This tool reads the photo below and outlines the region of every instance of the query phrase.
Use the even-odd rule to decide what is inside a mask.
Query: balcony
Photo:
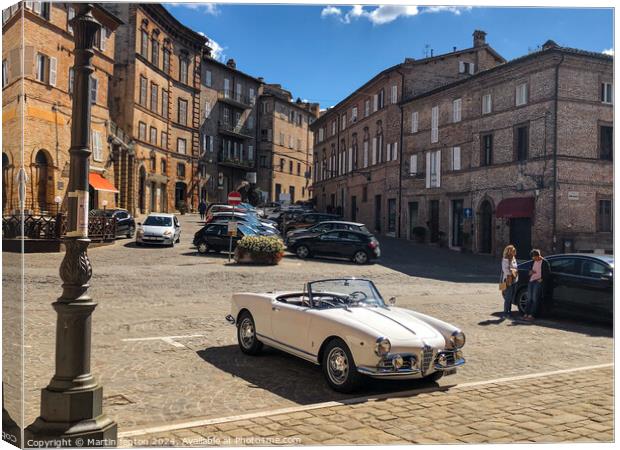
[[[237,156],[232,155],[228,155],[223,151],[218,154],[218,161],[220,165],[247,170],[254,168],[254,160],[247,160],[241,159]]]
[[[255,100],[238,92],[235,92],[231,90],[218,90],[218,99],[224,102],[236,107],[245,109],[249,109],[253,107]]]
[[[248,128],[243,126],[237,125],[233,125],[218,121],[218,129],[219,133],[224,134],[243,139],[249,139],[254,138],[254,130]]]

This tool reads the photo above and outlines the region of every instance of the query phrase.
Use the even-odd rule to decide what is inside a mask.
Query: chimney
[[[226,64],[227,66],[233,69],[236,69],[236,64],[235,60],[231,58],[231,59],[228,60]]]
[[[475,30],[473,34],[473,46],[476,47],[480,47],[486,45],[486,32],[485,32],[481,30]]]
[[[548,40],[543,44],[542,49],[544,50],[548,50],[554,48],[559,48],[559,45],[554,41],[552,40]]]

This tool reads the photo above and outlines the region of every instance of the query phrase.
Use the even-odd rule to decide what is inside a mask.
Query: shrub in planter
[[[414,238],[417,242],[422,242],[422,244],[425,240],[426,232],[426,228],[419,226],[412,228],[412,234]]]
[[[178,209],[181,215],[183,215],[187,213],[188,211],[188,206],[186,202],[184,201],[180,201],[178,204]]]
[[[237,244],[234,255],[234,259],[238,263],[271,264],[278,264],[284,254],[284,245],[282,241],[276,237],[266,236],[244,236]]]

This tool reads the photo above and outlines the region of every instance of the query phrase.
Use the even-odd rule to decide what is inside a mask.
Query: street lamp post
[[[89,282],[93,271],[86,251],[90,242],[88,238],[88,183],[90,148],[90,125],[91,113],[89,84],[90,76],[94,69],[91,64],[96,34],[102,25],[92,16],[93,4],[75,3],[76,15],[71,22],[75,39],[74,72],[75,94],[73,99],[70,158],[70,170],[67,199],[67,232],[64,240],[66,252],[60,267],[63,291],[61,297],[52,305],[57,313],[55,373],[47,387],[42,389],[40,415],[25,431],[25,446],[41,446],[45,444],[66,447],[79,447],[116,446],[118,425],[102,413],[102,389],[90,372],[91,334],[91,316],[97,304],[88,294]]]

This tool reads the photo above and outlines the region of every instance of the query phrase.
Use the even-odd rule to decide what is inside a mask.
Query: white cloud
[[[469,11],[473,7],[467,6],[462,7],[458,6],[439,6],[425,7],[420,10],[417,6],[391,5],[383,5],[370,10],[361,5],[355,5],[349,10],[345,14],[341,8],[330,6],[325,7],[321,12],[321,18],[334,17],[341,22],[347,24],[360,18],[364,18],[370,21],[374,25],[381,25],[389,23],[401,17],[411,17],[423,13],[429,13],[448,12],[456,15],[460,15],[462,11]]]
[[[606,49],[602,51],[602,53],[607,55],[614,56],[614,49],[612,48],[608,49]]]
[[[221,62],[224,62],[226,55],[224,52],[226,48],[221,45],[216,41],[208,37],[204,32],[198,31],[198,34],[205,37],[209,40],[208,45],[211,49],[211,56],[215,59]]]
[[[180,7],[184,7],[192,10],[204,12],[202,13],[215,16],[219,15],[220,11],[216,3],[170,3],[171,6]]]

